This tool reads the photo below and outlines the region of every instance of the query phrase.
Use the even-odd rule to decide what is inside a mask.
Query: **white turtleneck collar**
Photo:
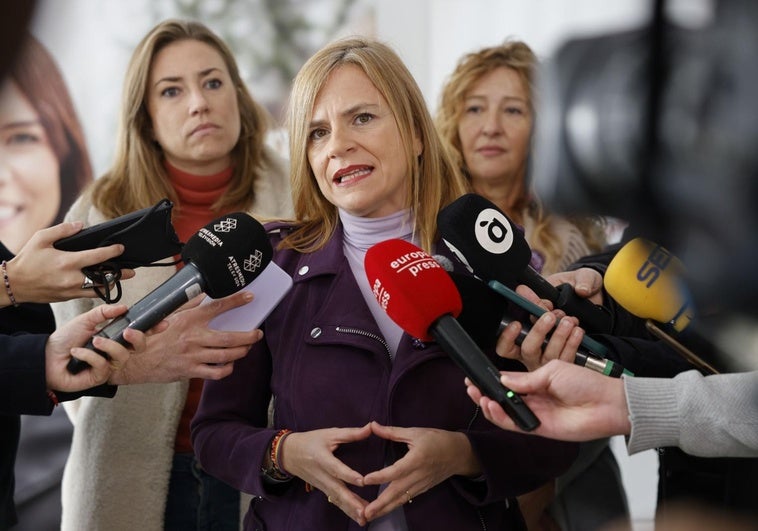
[[[352,215],[340,209],[339,214],[344,230],[344,237],[343,250],[363,296],[389,347],[392,359],[394,358],[403,330],[392,321],[376,300],[366,277],[364,262],[366,251],[371,247],[376,244],[389,239],[400,239],[414,243],[412,213],[410,209],[403,210],[385,217],[377,218],[365,218]]]

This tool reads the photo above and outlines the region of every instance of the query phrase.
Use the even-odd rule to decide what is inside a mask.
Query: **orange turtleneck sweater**
[[[165,166],[171,183],[178,196],[178,214],[174,217],[173,222],[176,232],[181,241],[185,242],[202,227],[225,212],[212,212],[211,207],[227,189],[234,169],[230,167],[217,174],[206,176],[196,176],[177,169],[166,162]],[[203,380],[198,378],[190,380],[188,393],[177,431],[174,448],[176,453],[193,453],[190,437],[190,422],[198,407],[203,384]]]

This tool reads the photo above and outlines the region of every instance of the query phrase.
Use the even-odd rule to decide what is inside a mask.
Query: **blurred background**
[[[540,57],[548,57],[567,37],[589,35],[639,26],[649,18],[650,3],[638,0],[576,0],[569,2],[557,0],[135,0],[125,3],[102,0],[39,0],[32,31],[54,54],[62,69],[83,122],[94,165],[95,175],[99,175],[109,166],[121,92],[121,84],[129,56],[140,38],[157,22],[168,17],[190,18],[200,20],[222,36],[232,48],[255,99],[266,104],[275,117],[281,118],[291,79],[305,60],[326,42],[340,36],[359,34],[376,36],[390,44],[399,52],[419,84],[432,111],[436,108],[439,91],[460,56],[479,47],[496,44],[508,37],[522,39],[530,45]]]

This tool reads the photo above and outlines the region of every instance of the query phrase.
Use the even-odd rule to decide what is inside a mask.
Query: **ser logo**
[[[660,246],[656,246],[649,254],[646,260],[637,272],[636,279],[645,284],[645,288],[650,288],[660,276],[661,272],[667,268],[673,256],[664,248]]]
[[[514,240],[513,229],[507,217],[496,209],[489,208],[480,212],[475,222],[474,232],[477,241],[482,248],[493,254],[503,254],[510,250]]]

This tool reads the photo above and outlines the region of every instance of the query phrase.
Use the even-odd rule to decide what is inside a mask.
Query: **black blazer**
[[[48,305],[25,304],[16,308],[11,306],[0,309],[0,529],[6,529],[16,522],[16,518],[13,503],[14,481],[13,472],[19,437],[21,413],[49,415],[54,407],[46,394],[44,351],[48,335],[54,328],[54,318]],[[9,260],[13,255],[0,243],[0,260]],[[36,332],[32,334],[18,334],[23,331]]]
[[[55,327],[54,317],[48,304],[22,304],[17,307],[10,306],[0,309],[0,529],[7,529],[17,521],[13,503],[14,481],[13,472],[20,431],[20,414],[41,415],[50,415],[54,406],[48,397],[45,375],[45,344]],[[85,395],[111,397],[116,393],[116,386],[103,385],[86,391],[77,393],[56,393],[61,401],[71,400]],[[8,260],[14,256],[0,242],[0,260]]]

